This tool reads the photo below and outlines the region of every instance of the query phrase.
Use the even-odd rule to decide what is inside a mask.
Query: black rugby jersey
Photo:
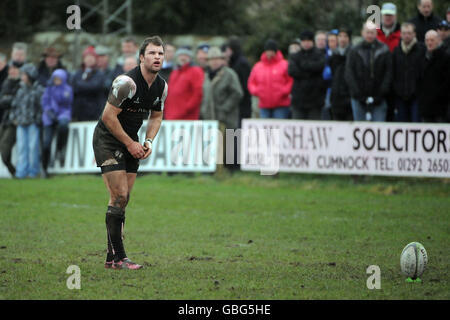
[[[148,118],[150,111],[163,111],[165,100],[167,96],[167,85],[165,80],[158,74],[155,79],[150,88],[142,75],[140,66],[138,66],[124,74],[130,77],[136,85],[136,93],[130,98],[126,98],[120,105],[116,106],[122,109],[118,116],[118,119],[124,130],[133,140],[138,141],[137,134],[144,120]],[[100,116],[98,126],[109,131]],[[111,87],[110,92],[114,90],[114,87]]]

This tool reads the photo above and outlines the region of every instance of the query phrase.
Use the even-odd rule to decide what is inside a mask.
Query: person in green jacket
[[[208,52],[208,67],[204,77],[203,92],[203,96],[201,108],[201,119],[206,120],[218,120],[220,129],[224,138],[226,137],[226,129],[234,129],[238,128],[239,122],[239,105],[243,95],[243,91],[238,76],[234,70],[226,66],[225,57],[224,53],[217,47],[211,47]],[[234,134],[233,141],[227,141],[224,139],[224,150],[230,150],[226,147],[228,144],[234,148],[234,154],[233,159],[225,159],[228,169],[238,169],[238,162],[236,158],[237,154],[237,149],[234,143]]]

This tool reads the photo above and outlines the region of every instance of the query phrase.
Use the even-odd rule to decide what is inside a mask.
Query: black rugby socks
[[[125,251],[122,240],[122,225],[125,219],[124,210],[120,208],[116,207],[108,206],[108,209],[106,213],[106,219],[105,219],[107,231],[108,241],[108,250],[107,261],[111,261],[113,257],[116,262],[126,257]]]

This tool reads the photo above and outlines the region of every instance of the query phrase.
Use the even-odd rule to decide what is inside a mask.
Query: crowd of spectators
[[[432,0],[418,0],[418,15],[401,24],[397,19],[397,6],[392,3],[383,3],[381,27],[369,21],[362,26],[361,41],[353,45],[354,32],[346,27],[325,31],[302,30],[297,38],[292,40],[288,48],[280,48],[277,39],[266,39],[259,61],[252,66],[244,55],[239,37],[232,37],[220,47],[202,43],[194,49],[188,46],[178,47],[168,42],[165,47],[165,58],[160,75],[170,84],[163,117],[168,120],[219,120],[222,130],[240,128],[242,119],[252,117],[252,96],[257,97],[260,118],[349,121],[450,122],[450,6],[446,13],[446,19],[441,19],[434,13]],[[104,46],[87,46],[82,53],[82,64],[79,69],[68,71],[61,62],[61,54],[53,47],[46,48],[37,67],[27,60],[27,44],[18,42],[13,45],[10,58],[0,53],[0,149],[2,160],[12,175],[18,178],[46,176],[50,161],[58,160],[63,165],[70,121],[96,121],[101,114],[114,78],[136,67],[139,61],[138,50],[139,45],[132,36],[121,41],[121,55],[114,66],[110,63],[111,50]],[[19,151],[16,168],[11,161],[12,147],[16,144]],[[49,159],[53,138],[57,138],[55,159]]]

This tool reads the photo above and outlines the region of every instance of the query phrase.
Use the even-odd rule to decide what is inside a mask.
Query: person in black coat
[[[418,0],[418,11],[417,15],[409,20],[409,22],[413,23],[416,28],[417,40],[420,42],[424,42],[425,38],[425,34],[430,30],[436,30],[441,20],[438,16],[434,15],[433,10],[433,0]]]
[[[450,54],[450,22],[449,24],[446,20],[442,20],[439,25],[438,30],[437,30],[440,37],[443,43],[443,45],[446,49],[447,54]]]
[[[363,37],[363,41],[354,47],[349,53],[346,64],[345,78],[350,89],[354,121],[385,121],[386,117],[387,107],[386,98],[390,91],[392,78],[392,61],[391,54],[388,47],[376,39],[377,33],[377,26],[372,22],[368,21],[364,25],[362,33]]]
[[[350,92],[347,84],[345,80],[345,67],[348,54],[351,49],[351,30],[341,29],[338,34],[338,47],[333,53],[330,59],[330,66],[333,75],[331,87],[331,97],[330,97],[332,116],[332,120],[343,121],[352,121],[353,119],[351,104]]]
[[[4,81],[8,76],[8,64],[6,55],[0,53],[0,89],[1,87],[1,86]]]
[[[233,69],[237,73],[244,95],[240,101],[239,110],[239,127],[241,127],[241,120],[247,118],[251,118],[252,111],[251,106],[251,96],[248,90],[247,82],[251,71],[251,67],[248,61],[242,52],[240,41],[237,37],[231,37],[226,44],[225,49],[225,53],[228,58],[228,63],[229,67]]]
[[[446,52],[441,40],[436,31],[430,29],[425,36],[427,51],[424,58],[421,83],[419,91],[419,108],[421,116],[424,122],[438,123],[447,122],[447,118],[448,106],[450,98],[450,73],[447,71],[450,70],[450,57]]]
[[[323,52],[318,49],[314,46],[314,33],[310,31],[305,31],[300,34],[301,46],[301,51],[294,54],[289,58],[288,73],[294,80],[292,91],[292,117],[296,119],[321,120],[321,112],[325,98],[324,81],[322,75],[326,62],[326,58]]]
[[[0,90],[0,110],[4,111],[0,120],[0,153],[3,162],[12,176],[14,177],[16,170],[11,160],[12,158],[12,150],[16,142],[16,126],[12,120],[12,115],[13,111],[12,102],[20,86],[20,68],[23,64],[22,62],[10,61],[8,71],[8,77],[3,83]]]
[[[7,56],[2,53],[0,53],[0,89],[2,86],[3,82],[7,79],[8,75],[8,69]],[[0,108],[0,120],[2,119],[3,113],[3,109]]]
[[[104,108],[103,99],[103,91],[105,79],[103,72],[97,69],[96,64],[97,56],[94,47],[87,47],[83,53],[83,67],[73,75],[71,82],[74,94],[74,99],[72,112],[72,117],[73,121],[91,121],[98,120]]]
[[[40,62],[38,66],[38,76],[37,80],[41,86],[46,87],[51,76],[54,70],[59,69],[65,69],[60,60],[61,55],[55,48],[51,47],[46,49],[42,55],[43,59]]]
[[[395,117],[395,121],[400,122],[421,122],[418,106],[417,95],[421,73],[421,65],[425,56],[425,45],[417,41],[414,24],[408,23],[403,23],[401,27],[401,40],[400,45],[395,48],[393,54],[393,84],[395,96],[395,103],[397,111]]]

